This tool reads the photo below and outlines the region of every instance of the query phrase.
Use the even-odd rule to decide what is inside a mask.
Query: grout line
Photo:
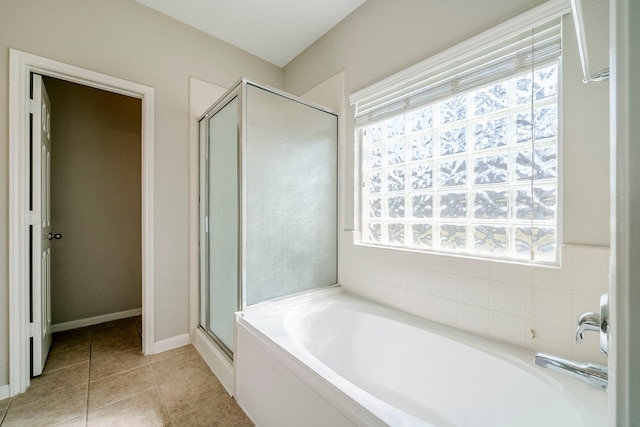
[[[93,358],[93,328],[89,327],[89,369],[87,387],[86,407],[85,410],[85,421],[83,425],[88,426],[89,401],[90,395],[91,373],[91,366]]]
[[[100,355],[99,357],[95,357],[95,360],[98,361],[108,357],[113,357],[121,353],[130,352],[132,352],[138,350],[138,348],[133,346],[131,347],[105,354]],[[141,343],[139,343],[140,345],[141,347]]]
[[[133,394],[129,395],[121,396],[121,398],[106,405],[92,409],[95,411],[109,406],[138,395],[146,392],[153,389],[153,387],[149,387],[149,388]],[[143,368],[144,364],[130,369],[100,378],[94,381],[102,381],[123,373],[129,372],[133,370]],[[106,357],[117,355],[117,354],[133,350],[134,349],[127,349],[101,356],[99,359]],[[141,338],[140,331],[134,318],[132,318],[138,332],[139,338]],[[87,408],[86,423],[88,426],[88,415],[89,411],[88,400],[87,403]],[[151,364],[149,360],[146,361],[150,369],[151,368]],[[154,375],[154,380],[155,388],[157,389],[157,384]],[[89,387],[91,384],[91,374],[89,380]],[[93,360],[92,354],[89,360]],[[93,344],[93,339],[91,339],[91,343]],[[158,389],[158,394],[160,394]],[[163,404],[164,407],[164,401]],[[166,411],[166,405],[165,408]],[[168,410],[167,413],[168,416]]]
[[[140,365],[139,366],[133,367],[129,369],[112,374],[111,374],[107,376],[101,377],[93,381],[90,380],[89,383],[102,382],[100,381],[112,379],[114,378],[111,378],[137,369],[139,369],[144,367],[148,365]],[[151,364],[147,361],[147,362],[150,367]]]
[[[60,370],[65,369],[71,368],[78,365],[84,364],[88,361],[90,362],[90,357],[89,360],[86,360],[68,365],[61,366],[53,369],[46,369],[43,371],[43,375],[45,373],[49,374]]]
[[[69,416],[71,417],[57,422],[56,424],[52,425],[52,427],[56,427],[58,426],[65,425],[70,421],[75,419],[79,417],[78,415],[73,415],[75,416]],[[86,420],[85,422],[85,427],[86,425]]]
[[[0,418],[0,426],[2,425],[7,414],[13,403],[14,399],[12,397],[8,405],[4,410],[4,412]]]
[[[93,327],[89,327],[89,351],[87,384],[85,384],[86,390],[85,408],[84,415],[84,427],[88,426],[90,391],[92,379],[91,368],[93,363],[96,362],[93,347],[94,341],[98,336],[97,332]],[[164,421],[165,425],[173,425],[165,402],[160,392],[157,379],[153,370],[150,359],[146,358],[147,366],[152,368],[152,372],[154,376],[154,385],[150,386],[146,391],[155,388],[161,399],[167,415],[167,417]],[[12,397],[7,406],[0,414],[0,425],[4,424],[9,410],[16,408],[15,401]],[[87,363],[86,359],[85,361],[56,369],[48,372],[55,372],[60,369],[71,368],[81,364]],[[115,352],[105,356],[115,355],[121,352],[131,351],[133,349],[126,349],[119,352]],[[123,372],[127,372],[134,369],[146,366],[142,365]],[[81,349],[77,348],[64,351],[78,351]],[[27,404],[36,401],[32,400],[23,403]],[[141,338],[139,329],[137,329],[139,338]],[[60,390],[55,393],[61,393],[66,390]],[[111,375],[100,379],[100,380],[111,377]],[[81,416],[78,412],[74,417]],[[80,387],[81,383],[74,387]],[[61,422],[63,423],[73,418]],[[135,318],[133,320],[135,325]]]
[[[132,394],[125,394],[121,395],[118,399],[110,402],[104,405],[92,409],[91,412],[94,412],[107,407],[114,405],[123,401],[142,394],[154,389],[154,386],[151,386],[148,388]]]
[[[156,389],[161,400],[163,406],[167,414],[168,420],[170,426],[173,426],[173,423],[171,415],[169,412],[165,399],[160,389],[157,376],[153,367],[153,362],[152,364],[149,358],[149,366],[151,367],[152,373],[153,376]]]

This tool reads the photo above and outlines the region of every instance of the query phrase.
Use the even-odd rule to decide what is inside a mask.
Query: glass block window
[[[362,243],[418,250],[436,251],[529,261],[533,252],[537,261],[555,261],[558,242],[558,125],[559,121],[558,92],[559,59],[555,58],[530,72],[522,71],[485,85],[413,108],[405,108],[380,120],[372,121],[358,128],[360,155],[360,226]]]

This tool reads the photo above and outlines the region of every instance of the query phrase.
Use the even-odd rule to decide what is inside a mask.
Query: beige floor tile
[[[53,334],[52,344],[49,353],[52,354],[62,351],[67,351],[82,348],[89,348],[91,343],[91,336],[89,328],[83,328],[80,330],[67,331]]]
[[[85,427],[87,423],[86,422],[86,417],[87,419],[86,413],[82,415],[77,417],[70,420],[67,420],[53,426],[54,427]]]
[[[92,356],[92,360],[94,360],[119,352],[127,350],[136,350],[136,349],[140,352],[142,351],[141,340],[139,339],[131,339],[133,340],[115,341],[97,342],[93,342],[91,352]]]
[[[168,415],[157,390],[153,389],[128,398],[88,413],[88,426],[113,426],[117,425],[126,426],[155,426],[168,420]]]
[[[203,400],[213,396],[226,396],[227,393],[201,357],[196,353],[187,352],[152,364],[158,386],[170,415],[174,416],[191,409]]]
[[[77,387],[82,386],[86,387],[89,380],[89,362],[85,362],[69,367],[43,373],[42,375],[31,380],[31,384],[25,392],[14,397],[11,407],[21,405],[47,396],[52,393],[55,393]]]
[[[110,328],[100,329],[93,331],[91,336],[92,342],[111,342],[120,340],[125,341],[140,339],[140,334],[134,321],[129,324]]]
[[[92,350],[92,358],[98,358],[117,352],[126,350],[137,349],[142,350],[142,341],[140,337],[130,337],[126,338],[116,338],[101,340],[102,341],[96,340],[92,341],[91,351]]]
[[[91,326],[92,333],[93,332],[108,329],[115,327],[119,327],[128,326],[135,323],[133,316],[129,318],[119,319]]]
[[[151,355],[149,357],[150,362],[153,363],[166,359],[168,359],[184,353],[191,352],[197,352],[195,348],[190,344],[183,346],[157,354]]]
[[[105,331],[111,329],[125,329],[135,325],[137,321],[132,317],[128,317],[124,319],[113,320],[109,322],[100,323],[99,325],[95,325],[91,326],[91,332],[94,334],[100,331]]]
[[[67,350],[54,352],[48,355],[44,369],[44,372],[53,371],[57,369],[66,368],[79,363],[88,362],[90,358],[90,345],[69,349]]]
[[[0,410],[6,409],[10,404],[12,400],[12,398],[8,398],[6,399],[0,400]]]
[[[68,427],[79,427],[88,425],[131,426],[172,426],[172,416],[175,425],[238,426],[252,426],[251,422],[224,389],[194,347],[189,345],[147,357],[141,355],[141,316],[54,334],[52,348],[43,375],[32,380],[32,384],[26,392],[14,398],[0,401],[0,423],[2,427],[20,425],[54,425]],[[6,411],[5,422],[1,418]]]
[[[135,316],[134,319],[139,333],[141,337],[142,335],[142,316]]]
[[[5,427],[16,426],[39,426],[52,425],[81,416],[86,413],[87,395],[87,386],[83,386],[73,388],[60,392],[47,394],[48,395],[21,405],[11,405],[8,410],[2,425]]]
[[[214,396],[228,396],[222,386],[193,346],[189,345],[173,351],[163,357],[153,358],[151,364],[161,393],[168,411],[171,416],[183,413],[193,408],[205,400]]]
[[[214,385],[205,381],[200,382],[190,382],[186,384],[164,384],[158,386],[169,415],[174,416],[192,409],[199,404],[209,396],[220,392]]]
[[[92,382],[105,377],[124,372],[136,368],[149,365],[148,359],[142,355],[139,349],[121,351],[105,356],[91,362],[90,378]]]
[[[234,399],[226,394],[221,394],[207,398],[200,402],[191,409],[172,418],[173,427],[192,427],[203,426],[238,427],[253,426],[253,424],[237,404]]]
[[[0,425],[2,425],[2,422],[4,418],[5,414],[7,410],[7,408],[3,408],[1,409],[0,410]]]
[[[85,326],[87,327],[82,327],[53,333],[53,337],[57,339],[73,336],[77,337],[84,336],[90,336],[90,331],[91,333],[92,326]]]
[[[151,367],[147,365],[95,381],[90,382],[89,389],[89,412],[150,389],[156,388],[156,384]]]
[[[152,363],[152,367],[157,380],[159,384],[188,382],[194,380],[212,381],[218,383],[216,378],[211,371],[207,364],[195,350],[189,350],[170,358],[158,360]]]

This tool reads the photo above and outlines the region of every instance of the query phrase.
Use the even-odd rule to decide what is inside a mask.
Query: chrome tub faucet
[[[554,356],[542,353],[538,353],[534,359],[534,363],[539,366],[561,372],[580,379],[591,385],[602,389],[606,389],[608,385],[608,370],[607,366],[597,364],[576,362],[564,359]]]
[[[544,368],[548,368],[565,373],[578,378],[597,388],[606,389],[608,386],[608,367],[603,365],[577,362],[542,353],[538,353],[533,360],[535,364]],[[602,353],[608,357],[608,341],[609,335],[608,312],[608,294],[602,294],[600,301],[600,314],[589,312],[584,313],[578,318],[575,339],[577,343],[583,342],[585,331],[594,331],[599,332],[600,338],[600,348]]]

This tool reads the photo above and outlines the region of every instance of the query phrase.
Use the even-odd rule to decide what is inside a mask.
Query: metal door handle
[[[62,238],[62,234],[58,233],[54,234],[53,233],[49,233],[48,237],[50,241],[51,240],[55,239],[58,240]]]

